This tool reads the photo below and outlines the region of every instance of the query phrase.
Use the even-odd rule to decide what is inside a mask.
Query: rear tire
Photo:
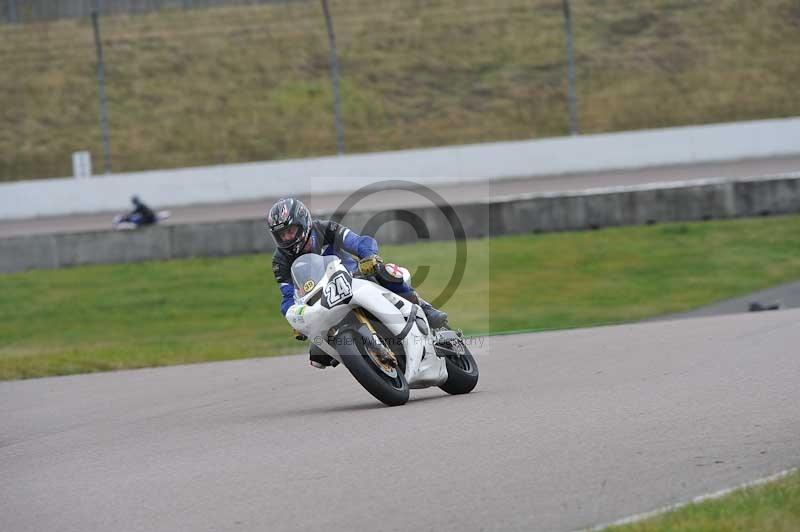
[[[409,399],[409,388],[403,373],[399,368],[395,368],[395,376],[388,375],[382,368],[369,354],[363,338],[359,334],[352,331],[346,331],[336,338],[335,345],[344,365],[354,377],[370,394],[383,403],[389,406],[397,406],[405,404]]]
[[[448,378],[446,382],[438,387],[444,391],[453,395],[465,394],[471,392],[477,384],[479,377],[479,372],[477,364],[473,356],[466,345],[460,340],[460,346],[463,347],[463,353],[459,354],[455,354],[455,349],[439,348],[439,352],[453,354],[445,354],[444,357],[448,374]]]

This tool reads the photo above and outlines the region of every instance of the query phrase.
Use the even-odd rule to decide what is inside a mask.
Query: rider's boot
[[[334,359],[323,351],[317,346],[312,343],[310,347],[310,365],[318,369],[324,369],[327,367],[335,367],[340,363]]]
[[[435,329],[447,326],[447,319],[448,317],[446,313],[435,308],[431,304],[420,297],[414,289],[408,295],[404,295],[404,297],[413,303],[419,305],[422,309],[431,327]]]

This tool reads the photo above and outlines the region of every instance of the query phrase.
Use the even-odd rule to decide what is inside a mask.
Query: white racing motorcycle
[[[444,328],[432,330],[421,308],[367,278],[353,277],[338,257],[307,254],[295,259],[291,270],[295,288],[295,303],[288,311],[286,317],[292,327],[311,339],[311,355],[329,355],[333,366],[342,363],[362,386],[377,399],[390,406],[404,405],[409,399],[409,390],[437,386],[449,394],[468,394],[477,384],[479,374],[476,362],[468,348],[461,333]],[[401,267],[406,283],[410,280],[409,272]]]

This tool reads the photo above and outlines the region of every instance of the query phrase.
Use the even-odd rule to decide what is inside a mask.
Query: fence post
[[[570,0],[563,0],[563,6],[566,40],[568,67],[568,100],[570,127],[571,136],[579,134],[579,128],[577,112],[577,102],[573,45],[572,19],[570,5]]]
[[[105,71],[102,44],[97,10],[93,10],[91,14],[97,58],[97,74],[99,89],[100,111],[100,120],[102,133],[104,154],[104,170],[107,175],[112,172],[108,119],[108,110],[106,94]]]
[[[344,154],[344,135],[343,131],[341,102],[339,81],[339,77],[337,53],[333,23],[328,4],[328,0],[321,0],[328,34],[330,50],[330,65],[334,99],[334,110],[336,135],[337,153],[340,155]]]
[[[8,23],[15,24],[19,22],[17,12],[17,0],[9,0],[8,5]]]

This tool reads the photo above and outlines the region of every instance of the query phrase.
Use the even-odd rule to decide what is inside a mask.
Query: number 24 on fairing
[[[326,286],[324,290],[326,302],[328,308],[344,303],[349,302],[352,298],[352,287],[350,279],[342,272],[337,272]]]

